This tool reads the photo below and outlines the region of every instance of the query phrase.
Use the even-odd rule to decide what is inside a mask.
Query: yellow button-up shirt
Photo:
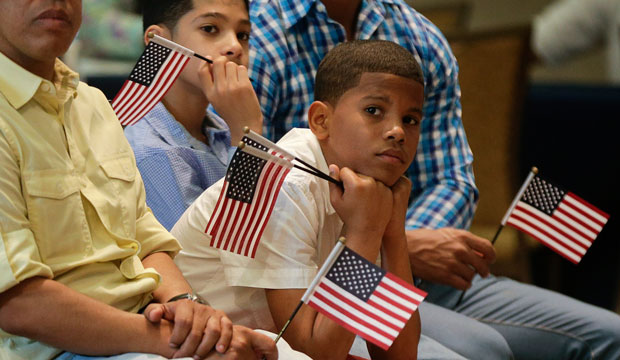
[[[158,223],[145,203],[144,185],[136,167],[134,156],[115,115],[104,95],[98,90],[80,82],[78,76],[57,59],[55,66],[54,82],[47,81],[25,70],[0,53],[0,293],[29,278],[37,276],[53,279],[71,288],[122,310],[136,312],[149,301],[161,278],[155,270],[143,268],[141,259],[154,252],[163,251],[175,254],[180,249],[177,241]],[[61,351],[44,344],[0,331],[0,359],[50,359]]]

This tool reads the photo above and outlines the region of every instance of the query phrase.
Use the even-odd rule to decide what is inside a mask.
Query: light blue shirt
[[[125,129],[125,134],[135,154],[137,165],[143,179],[146,191],[146,202],[162,225],[170,230],[189,205],[207,188],[225,175],[230,153],[235,149],[230,146],[230,132],[226,123],[212,111],[206,112],[216,127],[207,127],[206,132],[209,145],[194,138],[168,111],[160,101],[143,119],[136,124]]]

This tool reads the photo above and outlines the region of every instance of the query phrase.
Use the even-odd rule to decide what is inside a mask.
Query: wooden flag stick
[[[532,167],[530,172],[528,176],[522,185],[510,206],[503,218],[491,242],[494,245],[501,231],[505,225],[508,218],[516,206],[518,202],[536,174],[538,173],[537,167]],[[460,296],[455,306],[458,306],[462,301],[464,297],[466,291],[463,291]]]
[[[308,288],[302,297],[299,303],[277,336],[275,340],[276,344],[279,339],[280,339],[287,328],[303,304],[306,303],[314,291],[317,285],[332,266],[342,251],[345,245],[346,241],[345,237],[341,236],[329,255],[319,270],[317,274]]]
[[[159,40],[170,47],[171,48],[178,47],[185,48],[180,45],[176,43],[164,38],[160,36],[159,35]],[[198,54],[191,50],[187,49],[192,55],[193,56],[205,61],[208,63],[213,64],[213,61],[203,56]],[[153,39],[156,35],[154,33],[150,32],[146,35],[149,39]]]

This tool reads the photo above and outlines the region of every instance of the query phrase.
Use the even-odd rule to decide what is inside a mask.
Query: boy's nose
[[[391,121],[389,124],[387,129],[385,133],[385,137],[388,139],[397,141],[398,142],[403,142],[405,138],[405,132],[403,126],[402,120],[399,119],[398,121]]]
[[[223,39],[224,43],[220,51],[220,55],[228,57],[228,59],[237,63],[243,52],[243,47],[239,41],[236,34],[232,34]]]

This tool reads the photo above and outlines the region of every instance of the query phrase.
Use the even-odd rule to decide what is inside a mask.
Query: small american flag
[[[576,264],[580,261],[608,220],[609,215],[595,207],[571,192],[566,192],[535,175],[507,218],[505,223],[532,236],[568,260]]]
[[[331,267],[316,286],[310,289],[311,295],[304,295],[303,301],[307,304],[350,331],[386,350],[388,349],[427,294],[421,290],[378,267],[345,246],[341,246],[339,254]]]
[[[128,78],[112,102],[112,106],[122,125],[132,125],[142,118],[145,114],[153,108],[169,89],[185,66],[194,52],[162,37],[155,35],[148,44]]]
[[[279,161],[268,161],[247,153],[238,148],[231,160],[224,183],[213,213],[204,232],[212,236],[210,246],[254,258],[260,239],[271,214],[284,179],[292,167],[291,162],[287,160]],[[270,153],[275,160],[281,158],[277,152],[262,145],[244,136],[243,141],[248,146]]]

